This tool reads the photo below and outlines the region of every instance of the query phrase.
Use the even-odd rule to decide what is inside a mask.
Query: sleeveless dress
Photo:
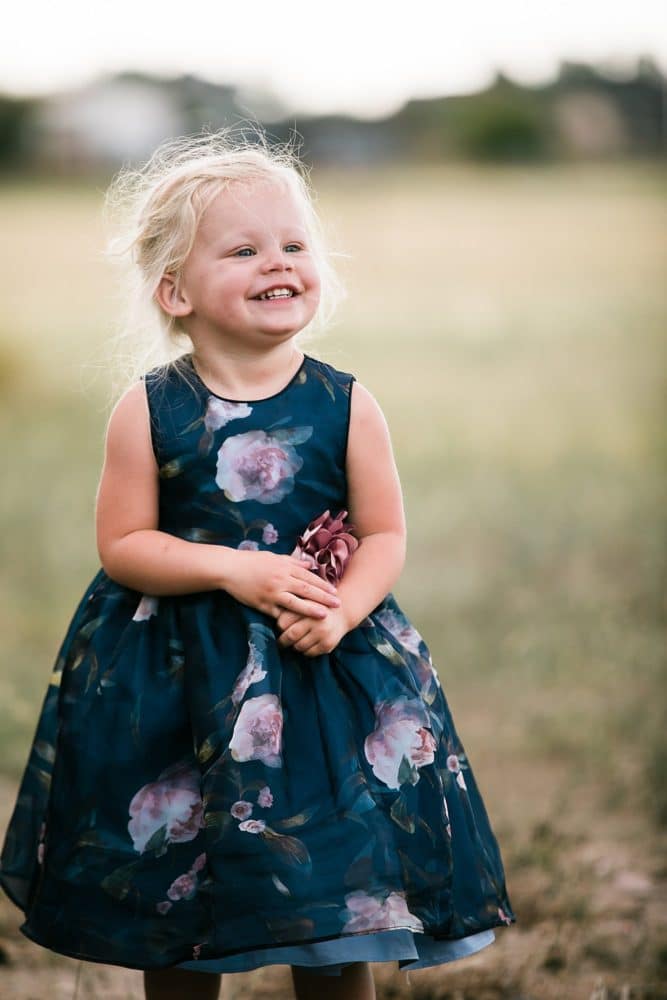
[[[219,590],[155,597],[116,583],[100,568],[84,592],[59,649],[0,858],[0,884],[26,917],[20,931],[38,944],[74,958],[141,969],[175,966],[212,971],[244,971],[268,964],[302,965],[333,975],[351,961],[398,961],[400,969],[423,968],[459,958],[490,944],[497,926],[514,922],[499,850],[426,644],[390,593],[331,653],[312,657],[279,645],[276,620]],[[288,385],[271,397],[244,402],[225,399],[208,390],[187,355],[144,375],[153,447],[159,471],[159,529],[189,541],[289,554],[308,523],[328,508],[334,514],[347,507],[345,466],[353,376],[306,354]]]

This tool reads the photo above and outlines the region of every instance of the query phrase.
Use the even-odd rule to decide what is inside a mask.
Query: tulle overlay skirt
[[[56,661],[1,856],[0,883],[25,914],[22,932],[38,943],[72,957],[142,969],[179,965],[204,971],[242,971],[271,963],[311,966],[333,974],[352,961],[398,961],[401,968],[421,968],[463,957],[493,941],[493,928],[513,921],[500,854],[467,756],[457,734],[427,646],[390,593],[330,654],[311,658],[280,646],[274,620],[219,591],[155,598],[122,587],[99,570],[76,609]]]

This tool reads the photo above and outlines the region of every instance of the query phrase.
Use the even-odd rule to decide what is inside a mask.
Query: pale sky
[[[130,69],[172,75],[188,71],[219,82],[240,85],[249,104],[256,89],[270,89],[291,112],[348,112],[369,116],[393,113],[407,98],[470,92],[486,85],[498,69],[527,84],[552,80],[560,59],[601,64],[620,73],[630,71],[638,54],[650,54],[667,73],[667,18],[665,0],[460,0],[385,0],[381,3],[358,0],[271,0],[186,0],[182,3],[148,0],[63,0],[57,2],[13,1],[4,13],[0,45],[0,91],[11,94],[41,94],[74,87],[104,73]]]

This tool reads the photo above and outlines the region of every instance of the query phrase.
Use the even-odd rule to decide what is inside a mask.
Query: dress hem
[[[117,960],[110,956],[100,957],[50,945],[46,943],[33,933],[27,925],[23,924],[18,929],[28,939],[39,946],[55,953],[77,960],[143,971],[147,971],[188,966],[200,967],[203,962],[211,963],[238,956],[242,956],[248,952],[269,950],[272,946],[264,946],[259,949],[252,947],[230,952],[220,958],[196,960],[188,958],[181,958],[166,964],[156,965],[136,964],[126,961]],[[340,935],[333,935],[315,940],[294,942],[275,946],[275,950],[300,947],[305,947],[323,942],[372,936],[376,935],[382,931],[411,930],[410,928],[395,928],[395,927]],[[490,945],[495,939],[495,929],[506,923],[499,921],[489,927],[474,931],[459,938],[435,938],[431,935],[427,935],[437,944],[447,942],[463,942],[470,938],[487,934],[493,935],[488,941]],[[397,956],[386,961],[403,961],[405,970],[430,967],[407,964],[412,962],[412,958]],[[439,960],[432,965],[443,964]],[[286,964],[280,962],[264,964]],[[252,971],[251,969],[241,971]]]

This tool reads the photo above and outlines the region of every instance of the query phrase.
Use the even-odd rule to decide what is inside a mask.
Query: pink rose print
[[[199,772],[187,763],[179,763],[168,768],[160,774],[157,781],[146,784],[132,798],[129,808],[131,819],[127,827],[136,851],[143,853],[149,841],[161,828],[165,828],[164,843],[172,842],[179,843],[193,840],[197,835],[203,823],[203,806],[200,793]]]
[[[248,416],[252,413],[252,407],[245,403],[239,403],[223,400],[217,397],[209,396],[206,411],[204,417],[204,424],[207,431],[214,431],[221,428],[231,421],[244,418]]]
[[[178,877],[171,885],[167,892],[168,898],[173,901],[192,898],[196,892],[197,882],[196,878],[189,872]]]
[[[251,550],[255,551],[259,550],[259,545],[256,541],[245,539],[236,547],[240,550]]]
[[[253,806],[250,802],[243,800],[237,800],[232,806],[230,810],[232,817],[242,820],[246,820],[252,813]]]
[[[416,656],[420,656],[420,646],[421,636],[406,618],[389,609],[385,609],[380,611],[374,616],[398,642]]]
[[[462,790],[467,791],[467,787],[465,781],[461,768],[461,758],[454,753],[448,755],[446,762],[447,769],[456,776],[456,782]]]
[[[273,796],[269,787],[270,786],[265,786],[258,792],[258,805],[263,808],[270,808],[273,804]]]
[[[424,931],[423,922],[408,910],[404,892],[392,892],[384,899],[369,895],[361,889],[345,895],[346,909],[342,911],[344,915],[349,915],[342,930],[352,933],[397,928],[407,928],[419,933]]]
[[[282,710],[278,697],[274,694],[264,694],[250,699],[242,704],[229,745],[234,760],[241,761],[256,759],[271,767],[281,767]]]
[[[207,857],[206,853],[201,853],[195,860],[192,866],[191,872],[198,872],[203,869],[206,864]]]
[[[239,829],[245,832],[256,834],[263,832],[266,826],[265,820],[255,820],[251,819],[240,823],[239,825]]]
[[[272,523],[268,523],[263,527],[262,538],[263,542],[268,545],[273,544],[278,541],[279,535],[277,530]]]
[[[348,512],[342,509],[333,519],[328,509],[311,522],[299,537],[296,546],[291,554],[299,557],[320,577],[334,583],[341,579],[351,556],[361,543],[352,533],[356,530],[352,524],[343,525]]]
[[[241,702],[249,686],[263,679],[267,675],[262,666],[260,654],[255,644],[249,641],[249,652],[246,664],[236,679],[231,696],[232,703],[236,705]]]
[[[509,926],[512,922],[511,917],[507,914],[505,912],[502,907],[498,907],[498,916],[500,920],[504,923]]]
[[[218,451],[216,478],[216,483],[228,499],[235,501],[254,500],[265,504],[278,502],[293,490],[295,473],[302,467],[303,461],[292,446],[308,440],[312,433],[312,426],[278,430],[268,433],[260,429],[227,437]]]
[[[162,901],[156,905],[156,911],[163,915],[167,913],[171,908],[173,904],[168,901]]]
[[[433,762],[436,743],[434,736],[428,727],[430,722],[427,710],[420,700],[401,697],[392,702],[384,701],[375,704],[376,724],[375,730],[366,737],[364,744],[365,755],[377,778],[391,788],[399,789],[407,780],[413,785],[420,779],[416,769]]]
[[[149,595],[143,595],[138,605],[132,620],[137,621],[142,621],[146,620],[152,616],[157,614],[158,604],[158,597]]]

